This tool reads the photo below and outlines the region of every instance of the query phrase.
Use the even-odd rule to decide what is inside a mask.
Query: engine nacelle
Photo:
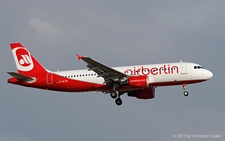
[[[149,81],[148,76],[144,76],[146,75],[142,76],[132,76],[128,78],[128,85],[132,87],[139,88],[145,88],[149,87]]]
[[[155,97],[155,88],[154,87],[150,87],[150,88],[142,90],[137,90],[130,92],[128,92],[128,96],[135,97],[139,99],[151,99]]]

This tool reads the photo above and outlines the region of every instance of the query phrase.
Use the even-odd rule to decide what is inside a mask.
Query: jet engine
[[[149,81],[148,76],[144,76],[146,75],[142,76],[133,76],[129,77],[127,81],[128,81],[128,85],[132,87],[139,88],[145,88],[149,87]]]

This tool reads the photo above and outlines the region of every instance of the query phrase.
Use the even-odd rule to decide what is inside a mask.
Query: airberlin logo
[[[128,69],[124,71],[125,74],[132,75],[151,75],[149,74],[154,75],[169,74],[173,74],[178,73],[178,66],[177,66],[164,65],[160,67],[156,67],[148,68],[143,66],[139,68],[135,67],[132,69]]]
[[[30,54],[26,49],[19,47],[18,48],[14,48],[12,51],[16,64],[18,70],[23,71],[29,71],[33,69],[34,65]]]
[[[24,66],[29,65],[33,62],[32,61],[31,58],[27,55],[21,55],[22,58],[19,60],[19,63]]]

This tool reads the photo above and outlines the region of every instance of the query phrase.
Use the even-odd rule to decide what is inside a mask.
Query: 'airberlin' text
[[[128,69],[124,71],[125,74],[132,75],[147,75],[151,74],[154,75],[169,74],[179,73],[178,70],[178,66],[177,66],[164,65],[160,67],[156,67],[148,68],[143,66],[139,68],[134,67],[133,69]]]

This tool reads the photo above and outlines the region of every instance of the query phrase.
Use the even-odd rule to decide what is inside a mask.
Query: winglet
[[[78,56],[78,60],[82,59],[84,57],[78,54],[75,54]]]

